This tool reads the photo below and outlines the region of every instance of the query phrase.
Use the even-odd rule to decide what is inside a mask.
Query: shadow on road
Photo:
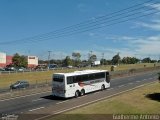
[[[160,93],[153,93],[151,94],[147,94],[146,97],[152,100],[154,100],[160,102]]]
[[[41,97],[41,98],[49,100],[66,100],[63,98],[50,95],[47,96],[45,96]]]

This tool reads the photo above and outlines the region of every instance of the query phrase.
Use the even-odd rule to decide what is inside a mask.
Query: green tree
[[[125,57],[122,59],[122,63],[127,64],[134,64],[138,62],[139,60],[137,58],[133,57]]]
[[[144,63],[151,63],[151,61],[150,57],[146,57],[148,58],[145,58],[141,61]]]
[[[97,60],[97,56],[94,54],[90,56],[89,60],[92,62],[96,61]]]
[[[25,56],[20,56],[17,52],[13,57],[13,66],[16,67],[25,67],[26,69],[28,62],[27,64],[27,60]]]
[[[72,56],[74,60],[74,66],[79,66],[80,62],[81,54],[77,52],[78,53],[74,52],[73,51]]]
[[[72,64],[72,59],[71,61],[70,56],[66,56],[66,58],[64,60],[64,66],[71,66]]]
[[[121,59],[119,55],[119,53],[117,54],[114,56],[113,56],[112,60],[112,64],[119,64]]]

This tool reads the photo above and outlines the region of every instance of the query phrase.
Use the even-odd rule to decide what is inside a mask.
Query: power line
[[[39,37],[39,41],[40,39],[44,39],[44,37],[43,38]],[[23,42],[23,40],[19,40],[19,42]],[[69,32],[72,32],[73,30],[71,29],[72,31],[69,31]],[[118,12],[115,12],[115,13],[118,13]],[[64,34],[64,33],[61,33],[61,34]],[[15,41],[12,41],[12,42],[15,42]],[[45,36],[46,38],[47,36]],[[6,44],[8,44],[8,42]],[[2,42],[1,44],[3,44]],[[33,40],[33,41],[35,41]],[[133,7],[132,7],[133,8]],[[133,10],[132,11],[133,11]],[[127,11],[128,12],[128,11]],[[102,17],[101,17],[102,18]],[[67,31],[68,32],[68,31]],[[75,32],[75,31],[74,31]],[[53,35],[52,35],[53,36]],[[35,38],[34,38],[35,39]],[[27,40],[27,39],[26,39]]]
[[[145,8],[145,6],[141,7],[135,8],[135,6],[143,5],[145,3],[147,4],[150,1],[142,3],[133,6],[132,7],[121,10],[122,13],[119,11],[112,13],[110,17],[106,15],[102,17],[97,18],[96,17],[97,21],[95,21],[85,22],[85,24],[80,23],[63,29],[58,30],[62,32],[56,32],[56,31],[45,34],[42,34],[42,35],[24,39],[12,41],[6,42],[1,42],[0,45],[11,44],[17,44],[17,42],[21,43],[30,42],[42,41],[53,38],[57,38],[67,36],[92,30],[101,28],[105,26],[109,26],[120,23],[128,21],[134,19],[142,17],[153,14],[158,13],[158,12],[153,11],[155,12],[145,14],[131,18],[128,17],[130,17],[141,14],[143,12],[139,11],[137,12],[137,10],[145,10],[142,8]],[[146,10],[148,11],[155,10],[154,8],[150,9],[145,9]],[[151,3],[148,5],[153,5],[159,3],[157,2],[155,3]],[[98,26],[106,23],[110,23],[103,26]],[[122,12],[126,10],[130,10],[131,11]],[[120,19],[123,19],[126,18],[128,19],[123,20]],[[89,25],[89,26],[86,25],[86,22]],[[135,9],[130,9],[130,8],[134,8]],[[116,21],[118,20],[122,20],[121,21]],[[71,27],[75,27],[74,29]],[[101,20],[98,20],[99,18]],[[128,14],[131,13],[133,14]],[[134,13],[135,11],[136,13]],[[120,14],[117,14],[118,13]],[[106,17],[108,18],[105,18]],[[116,18],[117,17],[119,18]],[[112,19],[113,18],[115,19]],[[109,21],[106,21],[107,20]]]

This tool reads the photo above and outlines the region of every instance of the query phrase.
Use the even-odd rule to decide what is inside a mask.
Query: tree
[[[125,57],[122,59],[122,63],[127,64],[134,64],[138,62],[140,60],[134,57]]]
[[[113,56],[112,60],[112,64],[119,64],[119,63],[121,59],[119,55],[119,52],[117,55]]]
[[[92,63],[93,62],[97,60],[97,56],[93,54],[93,56],[92,54],[89,59]]]
[[[151,61],[150,57],[146,57],[148,58],[145,58],[141,61],[144,63],[151,63]]]
[[[74,59],[74,64],[75,66],[79,66],[80,62],[80,60],[81,54],[77,52],[78,53],[74,52],[73,51],[72,56]]]
[[[72,64],[72,59],[71,61],[70,56],[66,56],[66,58],[64,60],[64,66],[71,66]]]
[[[20,56],[17,52],[13,57],[13,66],[16,67],[25,67],[26,69],[28,62],[27,64],[27,60],[25,56]]]

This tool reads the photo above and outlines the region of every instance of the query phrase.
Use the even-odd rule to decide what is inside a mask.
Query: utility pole
[[[51,51],[48,51],[48,68],[49,70],[50,62],[50,57]]]
[[[120,59],[118,57],[118,67],[119,65]],[[120,52],[119,51],[117,55],[120,57],[120,54],[119,56]]]
[[[102,65],[104,65],[104,53],[102,53]]]

